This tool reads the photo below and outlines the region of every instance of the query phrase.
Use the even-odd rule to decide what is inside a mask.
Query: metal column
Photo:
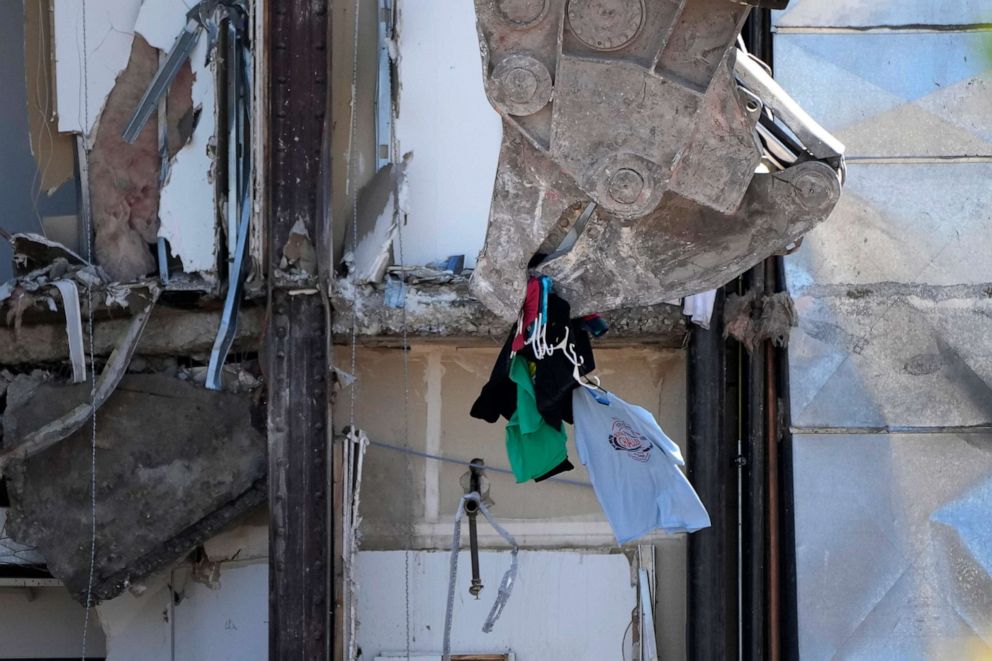
[[[743,622],[744,660],[798,659],[798,631],[796,599],[795,549],[788,365],[788,349],[774,347],[766,342],[750,356],[749,382],[750,390],[747,399],[747,438],[750,455],[745,474],[744,488],[747,500],[743,520],[744,605],[750,612]],[[768,9],[756,9],[751,14],[743,32],[749,52],[768,64],[773,65],[773,39],[771,13]],[[772,256],[750,271],[751,288],[769,294],[787,290],[783,256]]]
[[[324,295],[278,280],[278,264],[293,225],[300,220],[317,243],[318,258],[323,258],[325,221],[316,192],[321,188],[321,145],[327,102],[329,13],[326,0],[273,0],[265,2],[266,60],[265,91],[267,95],[265,180],[269,310],[266,334],[266,374],[268,386],[270,592],[269,655],[271,659],[329,659],[334,636],[330,624],[334,604],[331,577],[332,536],[329,520],[333,502],[329,480],[330,415],[328,367],[329,319]]]
[[[737,451],[735,437],[728,435],[726,350],[723,336],[723,291],[719,290],[709,330],[692,328],[688,350],[687,400],[688,408],[688,475],[711,518],[711,528],[691,534],[688,540],[688,604],[687,643],[689,660],[710,661],[716,659],[732,659],[737,657],[736,518],[734,514],[736,498],[730,487],[734,481],[732,467]]]
[[[741,628],[743,661],[765,661],[767,649],[767,563],[766,544],[767,522],[767,488],[766,480],[768,456],[766,432],[767,398],[766,366],[767,342],[760,342],[750,354],[737,342],[733,348],[742,356],[743,386],[741,440],[742,469],[741,474],[741,568],[742,613]],[[753,291],[760,301],[766,292],[765,263],[752,268],[742,279],[746,292]]]

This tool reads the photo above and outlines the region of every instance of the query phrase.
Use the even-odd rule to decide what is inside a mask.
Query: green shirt
[[[563,425],[557,429],[547,424],[538,410],[536,396],[527,361],[523,356],[515,355],[510,368],[510,379],[517,384],[517,407],[506,428],[506,445],[509,461],[517,482],[521,483],[541,476],[549,472],[567,458],[567,434]]]

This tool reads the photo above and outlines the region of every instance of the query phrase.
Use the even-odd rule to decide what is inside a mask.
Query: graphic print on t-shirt
[[[651,443],[645,436],[637,432],[628,424],[622,420],[614,417],[612,421],[612,428],[609,438],[610,445],[616,450],[626,452],[633,459],[640,462],[646,462],[650,459]]]

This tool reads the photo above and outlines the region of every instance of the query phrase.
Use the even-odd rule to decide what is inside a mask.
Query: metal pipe
[[[479,550],[477,528],[477,518],[479,511],[479,501],[468,500],[465,504],[465,510],[469,518],[470,551],[472,575],[469,593],[477,599],[484,586],[481,580],[479,558]],[[484,464],[483,460],[476,458],[471,461],[470,468],[470,492],[479,493],[481,499],[481,482],[480,478],[481,468]]]
[[[767,563],[766,526],[767,494],[766,474],[767,464],[766,433],[766,415],[769,404],[766,398],[766,371],[765,358],[768,352],[766,343],[762,342],[749,354],[745,354],[745,395],[742,414],[746,422],[742,431],[743,478],[742,495],[743,500],[741,554],[743,602],[746,606],[741,624],[743,644],[743,659],[751,661],[764,661],[768,650],[767,633],[768,599],[766,592]],[[764,264],[759,264],[744,276],[746,290],[756,293],[758,300],[766,293],[766,282]]]
[[[768,535],[767,539],[768,553],[767,571],[768,633],[768,661],[777,661],[781,658],[780,603],[779,497],[778,454],[778,403],[775,373],[775,358],[773,347],[768,343],[765,352],[766,409],[767,461],[767,524]]]

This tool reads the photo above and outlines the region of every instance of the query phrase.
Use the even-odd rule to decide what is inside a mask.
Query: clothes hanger
[[[531,345],[532,351],[536,360],[541,360],[552,355],[557,351],[561,351],[573,366],[573,371],[572,375],[577,384],[589,390],[598,402],[609,406],[608,391],[602,388],[598,377],[585,377],[580,373],[580,369],[584,363],[584,359],[578,355],[573,343],[569,343],[570,327],[565,325],[563,337],[556,345],[548,345],[546,337],[547,325],[544,321],[544,312],[539,312],[533,323],[533,329],[529,338],[525,341],[525,345]],[[523,317],[518,315],[518,333],[522,332]],[[541,295],[546,296],[545,288],[542,281]]]

